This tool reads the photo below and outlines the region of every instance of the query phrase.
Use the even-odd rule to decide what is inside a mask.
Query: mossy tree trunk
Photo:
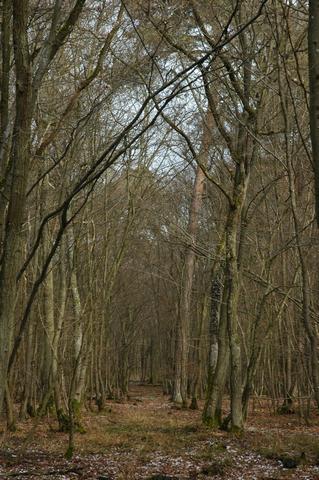
[[[233,203],[230,207],[226,229],[226,274],[225,279],[227,291],[227,322],[230,350],[230,375],[231,397],[231,427],[232,431],[241,431],[243,427],[242,390],[242,374],[241,343],[238,326],[238,305],[240,286],[240,281],[238,267],[237,242],[241,224],[241,213],[247,190],[247,178],[244,172],[244,165],[237,166],[236,175],[238,178],[234,193],[234,199]]]
[[[218,407],[220,395],[224,388],[227,370],[227,353],[228,349],[226,323],[227,318],[225,314],[225,308],[221,309],[222,298],[224,289],[223,285],[224,269],[223,263],[218,258],[218,265],[215,264],[212,274],[211,291],[210,317],[209,330],[209,339],[208,378],[206,399],[202,416],[203,422],[208,425],[213,426],[221,425],[221,413]],[[222,254],[222,249],[219,249],[219,254]]]

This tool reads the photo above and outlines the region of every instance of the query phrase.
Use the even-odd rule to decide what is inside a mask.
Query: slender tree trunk
[[[25,367],[24,372],[25,370],[24,389],[23,398],[20,409],[20,414],[19,412],[20,419],[25,420],[30,413],[35,414],[35,406],[32,397],[33,385],[32,364],[34,355],[35,331],[34,324],[30,322],[28,333],[26,337],[26,344]]]
[[[5,171],[8,155],[7,146],[8,148],[9,125],[9,96],[10,74],[11,50],[10,39],[11,41],[11,34],[10,30],[12,2],[11,0],[3,0],[2,5],[1,39],[1,51],[2,55],[1,74],[1,88],[0,111],[0,162],[2,175]],[[1,187],[3,187],[3,178],[1,178]]]
[[[207,396],[203,412],[203,422],[208,425],[215,427],[216,426],[221,426],[222,422],[222,413],[221,409],[223,396],[227,377],[227,373],[229,366],[229,343],[227,331],[227,300],[228,294],[227,289],[224,285],[223,291],[218,326],[217,346],[213,338],[215,349],[211,360],[215,361],[216,358],[216,366],[212,365],[211,373],[213,373],[208,384]],[[217,358],[215,357],[217,352]]]
[[[315,175],[315,200],[317,223],[319,227],[319,56],[318,52],[319,46],[319,2],[316,0],[309,0],[309,12],[308,35],[308,54],[309,76],[310,102],[310,131],[312,147],[312,152]]]
[[[216,380],[217,376],[215,373],[219,356],[223,354],[219,349],[219,340],[222,340],[222,344],[225,349],[225,335],[222,339],[222,329],[220,323],[220,310],[223,288],[223,278],[224,268],[221,264],[218,269],[214,268],[211,286],[210,320],[209,325],[209,344],[208,373],[207,394],[202,417],[204,423],[208,425],[214,425],[218,419],[216,419],[216,400],[213,399],[214,394],[219,386],[216,389],[216,384],[214,384],[214,379]]]
[[[64,321],[65,309],[67,296],[66,273],[66,269],[65,265],[67,261],[65,238],[61,242],[60,252],[59,275],[59,286],[58,290],[59,294],[59,312],[57,315],[53,341],[52,364],[52,381],[55,405],[57,417],[60,424],[60,430],[63,427],[60,422],[61,416],[63,412],[61,401],[61,395],[58,376],[59,370],[59,347]]]
[[[84,331],[83,326],[83,318],[82,306],[78,284],[77,272],[75,258],[75,242],[73,229],[71,225],[69,232],[69,257],[71,273],[70,274],[70,285],[72,298],[74,317],[74,338],[73,342],[74,354],[74,364],[75,372],[72,393],[73,402],[77,409],[80,409],[81,404],[83,397],[83,393],[85,385],[87,365],[85,359]]]
[[[189,245],[186,250],[184,265],[182,273],[181,288],[176,332],[175,353],[175,365],[173,391],[172,399],[175,403],[187,405],[187,372],[189,336],[191,316],[191,308],[192,290],[196,256],[195,252],[199,215],[201,208],[205,182],[205,173],[198,164],[197,168],[189,214],[189,219],[187,231],[189,238]],[[208,150],[211,143],[211,127],[212,119],[209,112],[206,116],[206,121],[204,128],[200,156],[199,154],[200,162],[203,166],[207,165],[207,160]]]
[[[231,397],[231,430],[235,432],[243,430],[242,386],[241,346],[238,328],[238,305],[240,286],[240,282],[238,262],[238,242],[241,225],[241,216],[242,210],[246,197],[249,175],[246,169],[244,161],[242,160],[236,167],[234,191],[232,204],[230,205],[226,227],[226,271],[225,282],[228,294],[227,299],[227,320],[230,350],[230,375]]]
[[[43,299],[44,309],[43,328],[44,332],[42,349],[43,348],[42,376],[43,390],[43,400],[49,393],[51,396],[52,388],[52,373],[53,359],[55,352],[53,351],[54,347],[53,345],[55,332],[55,319],[54,296],[54,278],[53,271],[51,268],[48,272],[43,284]],[[43,235],[42,254],[42,262],[44,262],[46,258],[50,243],[50,233],[46,227]],[[46,180],[42,185],[42,189],[41,208],[47,204],[48,188]]]
[[[311,373],[315,397],[318,408],[319,408],[319,366],[318,343],[318,336],[310,314],[310,289],[307,265],[305,258],[305,253],[301,244],[302,240],[300,233],[300,227],[298,219],[296,194],[294,185],[293,170],[290,157],[288,154],[288,174],[290,194],[297,247],[301,270],[301,281],[302,303],[302,318],[305,330],[310,346],[310,357]]]
[[[9,162],[10,152],[10,133],[11,127],[9,107],[10,89],[10,73],[11,51],[11,26],[12,4],[12,0],[3,0],[2,5],[1,40],[1,49],[2,59],[0,81],[1,86],[0,115],[0,189],[1,193],[0,198],[0,251],[2,254],[3,246],[4,231],[5,223],[5,212],[8,201],[7,200],[10,192],[9,173],[11,162]]]
[[[7,423],[7,427],[9,431],[15,431],[16,429],[15,419],[14,406],[10,388],[8,383],[7,381],[5,397],[6,411]]]
[[[198,306],[199,315],[194,318],[194,333],[195,339],[193,343],[193,356],[192,361],[193,365],[191,382],[190,386],[191,400],[190,408],[195,410],[199,409],[198,404],[199,387],[202,367],[201,362],[201,350],[202,338],[203,326],[207,318],[208,302],[207,293],[201,301],[202,306]]]
[[[308,48],[309,78],[310,100],[310,129],[312,148],[312,152],[315,175],[315,202],[317,223],[319,227],[319,56],[318,52],[319,48],[319,4],[318,0],[309,0]],[[319,383],[318,360],[318,344],[317,335],[309,317],[309,299],[307,273],[304,258],[299,244],[299,252],[302,272],[303,312],[303,318],[305,327],[311,346],[311,367],[316,401],[319,408]]]

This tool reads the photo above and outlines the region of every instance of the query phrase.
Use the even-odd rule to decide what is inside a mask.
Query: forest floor
[[[217,430],[212,430],[202,425],[200,411],[177,409],[162,395],[160,387],[134,385],[131,389],[129,401],[122,403],[109,401],[103,413],[85,412],[82,419],[87,433],[75,435],[76,450],[72,460],[66,460],[64,456],[67,446],[67,434],[59,433],[53,417],[44,419],[33,429],[33,420],[19,423],[16,433],[2,433],[0,451],[0,479],[33,480],[38,479],[74,480],[125,480],[150,479],[154,480],[265,479],[319,479],[319,416],[314,411],[310,420],[311,426],[306,426],[299,415],[273,415],[267,402],[255,402],[255,412],[251,414],[244,434],[239,437]],[[28,435],[33,430],[32,436]]]

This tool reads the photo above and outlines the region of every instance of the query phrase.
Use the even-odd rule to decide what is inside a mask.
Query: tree
[[[309,97],[310,115],[310,135],[311,139],[313,164],[315,175],[315,193],[317,222],[319,226],[319,137],[318,133],[319,125],[319,58],[318,54],[319,36],[319,4],[314,0],[309,0],[309,11],[308,34],[308,54],[309,76],[309,88],[310,93]]]
[[[15,118],[13,130],[9,172],[5,172],[9,179],[3,177],[2,184],[9,182],[9,196],[3,238],[2,260],[0,274],[0,332],[1,336],[0,345],[0,409],[2,409],[9,359],[11,352],[15,325],[14,316],[17,292],[17,277],[23,261],[24,254],[21,243],[21,231],[24,220],[25,202],[30,164],[31,126],[37,95],[43,79],[53,59],[72,31],[84,6],[85,0],[78,0],[62,25],[58,30],[58,21],[61,10],[61,2],[57,0],[53,10],[50,27],[45,40],[38,51],[33,76],[31,70],[31,55],[28,36],[28,18],[30,5],[28,0],[22,4],[18,1],[13,1],[13,40],[16,81],[15,104]],[[3,57],[7,63],[8,39],[7,26],[3,24],[5,40],[3,44]],[[7,107],[3,105],[2,116],[2,124],[7,128]],[[4,4],[6,21],[9,17],[8,6]],[[4,82],[8,82],[9,70],[5,67],[6,78]],[[8,103],[5,94],[4,103]],[[5,84],[5,93],[8,88]]]

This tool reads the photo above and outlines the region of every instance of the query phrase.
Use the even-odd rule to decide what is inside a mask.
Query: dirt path
[[[152,479],[156,480],[247,479],[290,479],[301,480],[319,479],[319,436],[318,417],[314,418],[313,427],[305,427],[297,416],[272,417],[264,411],[258,412],[251,419],[243,436],[237,439],[224,432],[210,430],[201,424],[200,412],[188,410],[177,410],[161,393],[161,388],[135,385],[131,389],[129,402],[123,403],[109,402],[103,414],[85,412],[83,420],[87,433],[76,435],[76,454],[70,462],[64,459],[68,436],[56,431],[55,420],[49,418],[38,426],[35,436],[23,453],[21,449],[23,441],[32,425],[31,421],[21,423],[16,433],[8,435],[0,450],[0,480],[13,478],[23,480],[43,479],[122,480]],[[299,463],[296,469],[294,462]]]

